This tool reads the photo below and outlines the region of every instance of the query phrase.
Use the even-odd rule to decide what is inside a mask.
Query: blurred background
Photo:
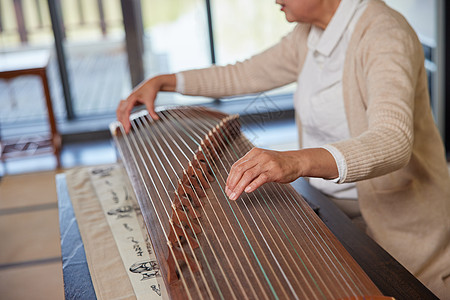
[[[100,0],[0,0],[0,61],[7,59],[10,52],[21,52],[25,54],[44,49],[52,53],[48,71],[55,116],[63,134],[84,131],[77,125],[88,120],[98,120],[94,127],[100,129],[114,119],[114,111],[119,100],[125,98],[137,83],[152,75],[208,66],[212,63],[223,64],[245,58],[271,45],[293,27],[288,24],[272,2],[260,4],[257,0],[242,1],[234,0],[215,0],[208,8],[204,0],[144,0],[140,1]],[[0,81],[0,99],[2,107],[0,119],[3,138],[18,132],[19,127],[29,129],[46,122],[45,101],[40,99],[38,78],[21,77],[7,82]],[[180,103],[197,104],[212,100],[164,94],[157,100],[160,105]],[[54,33],[52,23],[60,22],[60,32]],[[62,75],[58,59],[62,57],[65,68]],[[50,15],[49,6],[54,6],[56,16]],[[210,29],[214,32],[214,45],[210,43],[212,35]],[[61,44],[61,50],[57,52],[55,43]]]
[[[114,112],[118,102],[129,94],[132,88],[145,78],[158,74],[208,66],[212,64],[225,64],[244,59],[272,45],[294,27],[286,22],[283,15],[273,1],[245,0],[47,0],[0,0],[0,61],[7,61],[11,53],[19,53],[32,56],[34,51],[45,50],[50,54],[50,60],[47,70],[55,118],[64,142],[69,142],[72,134],[85,134],[107,130],[107,125],[115,119]],[[443,39],[438,37],[443,29],[439,0],[387,0],[388,4],[403,13],[418,33],[424,46],[435,120],[444,135],[445,117],[443,86],[439,78],[444,65],[439,53],[443,51]],[[38,78],[31,76],[21,76],[10,80],[0,80],[0,135],[3,139],[44,130],[48,125],[44,95]],[[197,97],[186,97],[174,94],[160,94],[158,105],[175,104],[202,104],[214,101],[227,102],[231,99],[208,99]],[[268,94],[291,98],[293,85],[272,92]],[[230,100],[240,101],[239,97]]]
[[[275,1],[245,0],[0,0],[0,289],[0,299],[63,299],[64,293],[58,200],[55,176],[72,167],[114,163],[118,158],[108,127],[115,119],[115,109],[120,100],[126,98],[133,88],[146,78],[158,74],[231,63],[244,59],[273,45],[293,28],[286,20]],[[256,146],[278,150],[297,149],[297,138],[292,99],[295,86],[291,85],[267,93],[222,99],[183,96],[172,93],[160,93],[156,105],[185,104],[200,104],[229,113],[240,113],[246,135]],[[387,0],[386,2],[404,15],[418,34],[423,46],[433,112],[436,123],[446,143],[447,153],[450,149],[450,104],[447,80],[450,60],[446,45],[450,32],[448,17],[450,5],[444,0]],[[48,79],[48,97],[46,97],[46,85],[42,78]],[[46,147],[51,150],[45,153],[38,150]]]

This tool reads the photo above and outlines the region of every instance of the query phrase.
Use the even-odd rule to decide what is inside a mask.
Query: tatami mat
[[[57,202],[55,179],[56,171],[49,171],[47,172],[43,172],[17,175],[5,176],[0,182],[0,211],[8,209],[8,210],[30,206],[39,206],[39,205],[52,203],[56,204]]]
[[[28,174],[4,176],[0,182],[0,237],[1,241],[0,246],[0,299],[64,299],[58,213],[56,189],[55,184],[56,171],[48,171]]]
[[[59,231],[58,210],[56,208],[24,213],[15,213],[0,216],[0,235],[3,241],[8,241],[1,243],[0,250],[0,265],[46,259],[54,257],[61,257],[60,238]]]
[[[4,300],[30,299],[37,300],[44,299],[42,300],[64,299],[64,294],[62,270],[62,262],[53,262],[51,263],[33,265],[26,265],[10,268],[0,268],[0,298]]]
[[[59,223],[55,177],[59,171],[55,171],[55,160],[52,155],[13,160],[2,163],[0,170],[0,199],[0,300],[11,299],[17,300],[26,299],[64,299],[64,290],[61,259]],[[96,140],[91,142],[83,142],[64,145],[61,157],[62,163],[64,168],[117,162],[116,152],[110,140]]]

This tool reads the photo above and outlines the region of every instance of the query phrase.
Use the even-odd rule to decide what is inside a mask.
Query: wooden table
[[[18,52],[4,54],[0,54],[0,79],[9,80],[19,76],[32,75],[40,77],[45,96],[50,133],[50,135],[21,137],[17,139],[5,140],[0,140],[0,154],[2,161],[13,158],[48,153],[53,153],[56,157],[58,169],[61,165],[60,159],[61,141],[61,137],[57,129],[53,109],[48,82],[47,73],[47,68],[50,57],[49,51],[45,50],[38,50],[24,53]],[[30,105],[34,104],[30,100]]]

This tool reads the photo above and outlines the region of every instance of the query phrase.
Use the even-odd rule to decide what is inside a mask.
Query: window
[[[223,65],[243,60],[268,48],[276,43],[285,35],[293,29],[294,25],[287,22],[284,13],[280,11],[280,7],[273,1],[247,0],[246,1],[232,0],[217,0],[212,2],[212,12],[216,54],[217,58],[217,64]],[[294,89],[294,85],[289,85],[270,92],[267,94],[280,94],[293,93]]]

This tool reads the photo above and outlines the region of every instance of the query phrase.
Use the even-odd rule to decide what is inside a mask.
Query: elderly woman
[[[294,30],[273,47],[245,61],[226,66],[219,66],[154,77],[143,83],[117,108],[117,115],[127,132],[130,128],[129,115],[135,104],[145,104],[151,116],[158,119],[154,111],[154,102],[158,91],[177,91],[184,94],[218,97],[261,92],[297,81],[294,102],[303,149],[296,151],[279,152],[254,148],[234,164],[227,180],[226,194],[234,201],[244,192],[252,192],[266,182],[288,183],[300,177],[309,177],[311,184],[330,196],[352,219],[363,219],[367,227],[367,233],[442,299],[450,299],[450,179],[442,141],[432,119],[422,48],[417,36],[402,16],[388,7],[381,0],[277,0],[288,21],[298,23]]]

